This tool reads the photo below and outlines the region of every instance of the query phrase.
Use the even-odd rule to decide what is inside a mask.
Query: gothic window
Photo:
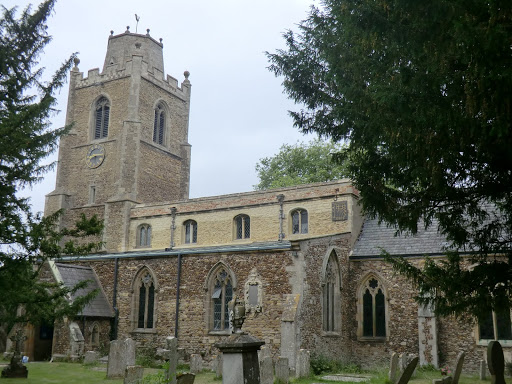
[[[292,234],[304,234],[308,233],[308,213],[306,210],[302,209],[297,209],[293,211],[292,211],[291,215],[292,219]]]
[[[479,340],[512,340],[512,326],[511,321],[510,310],[506,308],[506,310],[498,312],[493,311],[488,313],[487,315],[479,319]]]
[[[110,103],[106,97],[102,97],[96,102],[95,109],[95,118],[94,139],[99,139],[108,137],[109,116],[110,110]]]
[[[96,322],[92,325],[90,333],[91,331],[90,342],[91,346],[99,346],[99,326]]]
[[[153,141],[158,144],[163,145],[164,143],[165,120],[165,111],[163,106],[160,102],[155,110],[154,120]]]
[[[137,247],[151,247],[151,226],[147,224],[143,224],[138,227],[137,236]]]
[[[133,286],[134,302],[134,328],[143,329],[151,329],[155,327],[155,288],[155,282],[153,276],[147,268],[143,268],[137,275]]]
[[[188,220],[184,222],[185,236],[185,243],[188,244],[197,243],[197,222],[193,220]]]
[[[323,330],[326,332],[337,332],[340,330],[341,316],[341,302],[340,293],[341,285],[338,261],[336,253],[333,250],[329,256],[325,269],[322,283],[323,287],[322,297],[323,307]]]
[[[209,288],[210,304],[210,329],[213,331],[229,331],[229,322],[228,303],[233,299],[234,285],[233,278],[231,275],[229,270],[224,265],[220,265],[210,276]]]
[[[250,217],[247,215],[242,214],[235,217],[234,221],[235,223],[235,238],[238,239],[246,239],[250,238]]]
[[[383,338],[387,336],[386,326],[387,328],[386,315],[387,308],[386,299],[386,292],[384,287],[380,281],[373,275],[364,280],[364,281],[359,292],[359,297],[358,310],[359,314],[358,335],[367,338]]]

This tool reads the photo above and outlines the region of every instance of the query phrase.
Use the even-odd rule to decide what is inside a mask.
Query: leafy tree
[[[261,158],[256,168],[260,182],[254,186],[256,190],[262,190],[274,188],[292,186],[301,184],[328,181],[340,179],[347,176],[346,165],[343,163],[335,163],[332,158],[332,154],[343,150],[343,146],[329,141],[322,141],[319,139],[306,143],[296,143],[295,145],[283,144],[280,149],[279,153],[272,157]]]
[[[72,240],[98,234],[102,229],[102,223],[94,217],[88,221],[84,216],[73,230],[55,230],[55,224],[61,212],[46,218],[31,214],[29,200],[17,195],[18,189],[35,184],[53,164],[42,164],[43,159],[57,148],[57,139],[69,128],[51,129],[49,119],[56,111],[54,94],[64,83],[74,55],[65,62],[47,83],[41,81],[43,70],[37,67],[40,54],[51,39],[47,32],[46,22],[53,9],[55,0],[44,1],[34,12],[29,6],[16,19],[16,7],[9,9],[2,7],[2,15],[0,19],[0,234],[0,291],[2,295],[0,302],[0,324],[7,324],[8,332],[15,323],[30,321],[35,324],[51,320],[62,315],[76,313],[93,294],[78,299],[70,306],[66,299],[67,295],[76,291],[85,285],[69,289],[39,278],[41,269],[45,261],[58,258],[62,253],[80,255],[97,248],[100,244],[91,242],[80,245]],[[18,311],[21,305],[23,311]]]
[[[299,24],[299,33],[285,32],[287,48],[268,55],[273,73],[284,78],[285,93],[305,108],[291,113],[296,127],[305,132],[316,132],[337,141],[344,139],[350,142],[347,151],[337,157],[350,156],[349,173],[362,196],[362,205],[365,213],[397,228],[398,232],[416,232],[420,226],[436,225],[457,250],[472,255],[469,259],[454,253],[443,263],[428,261],[423,271],[402,260],[391,258],[396,267],[416,282],[423,300],[433,303],[440,314],[470,312],[476,315],[510,306],[512,295],[512,128],[512,3],[501,0],[435,0],[424,2],[401,0],[324,0],[321,8],[312,7],[308,18]],[[462,267],[465,261],[474,266],[469,269]]]

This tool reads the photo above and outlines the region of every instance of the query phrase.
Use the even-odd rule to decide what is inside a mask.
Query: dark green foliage
[[[286,93],[305,108],[291,113],[298,128],[305,132],[316,132],[335,141],[348,140],[349,146],[337,159],[349,158],[348,173],[361,193],[364,212],[396,228],[398,232],[416,232],[419,226],[436,225],[456,248],[473,254],[470,263],[479,266],[468,270],[460,267],[460,259],[453,256],[445,263],[429,263],[425,272],[396,260],[415,280],[439,312],[460,314],[467,310],[475,314],[509,305],[512,291],[512,271],[510,255],[512,247],[512,64],[512,2],[500,0],[436,0],[425,2],[398,0],[325,0],[321,8],[312,8],[308,18],[301,23],[299,33],[286,32],[287,49],[268,55],[271,63],[270,70],[282,77]],[[494,259],[495,254],[505,255],[504,259]]]
[[[307,143],[298,143],[294,145],[283,144],[280,149],[279,153],[272,157],[262,158],[256,166],[256,170],[260,181],[259,184],[254,186],[256,190],[262,190],[296,185],[309,183],[329,181],[341,179],[348,176],[345,164],[333,161],[333,154],[343,151],[344,146],[328,141],[324,141],[317,139]]]
[[[18,189],[35,184],[52,165],[41,164],[45,157],[56,149],[59,136],[66,132],[67,128],[51,129],[49,119],[56,111],[54,94],[64,83],[73,58],[67,60],[47,83],[41,82],[42,69],[37,67],[39,57],[50,40],[46,32],[47,28],[46,22],[53,9],[55,1],[45,1],[33,12],[29,6],[16,19],[16,8],[7,9],[3,6],[0,21],[0,239],[0,291],[2,295],[0,302],[0,324],[6,324],[8,332],[16,323],[29,321],[35,324],[51,323],[55,318],[75,315],[95,293],[76,298],[70,303],[67,296],[83,288],[87,281],[71,289],[40,279],[40,272],[45,261],[58,259],[62,254],[83,255],[102,246],[92,237],[102,232],[102,223],[95,218],[87,219],[83,216],[74,229],[58,230],[56,224],[61,212],[45,218],[32,214],[28,200],[17,195]]]
[[[341,372],[349,374],[357,374],[362,373],[361,367],[355,364],[351,363],[344,363],[340,361],[328,358],[322,355],[316,355],[311,358],[310,364],[313,375],[320,375],[324,373],[339,373]]]

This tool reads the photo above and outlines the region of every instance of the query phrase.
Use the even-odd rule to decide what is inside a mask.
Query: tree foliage
[[[15,323],[30,321],[34,323],[49,321],[61,315],[76,313],[92,295],[75,300],[70,306],[67,295],[83,287],[68,288],[40,279],[41,268],[46,260],[55,260],[63,254],[81,255],[99,247],[97,242],[84,243],[83,239],[91,239],[102,230],[102,223],[95,218],[89,219],[82,217],[76,228],[69,230],[57,230],[55,225],[61,212],[45,218],[32,214],[28,200],[16,194],[21,188],[35,184],[53,164],[43,164],[44,158],[56,149],[58,139],[68,128],[50,129],[50,118],[54,115],[56,102],[54,94],[64,83],[74,55],[69,58],[47,82],[42,81],[43,69],[38,67],[38,59],[51,39],[48,35],[46,22],[53,9],[55,1],[44,1],[34,12],[29,6],[16,19],[16,7],[9,9],[2,7],[2,15],[0,19],[0,241],[0,291],[2,295],[0,302],[0,324],[7,324],[9,330]],[[82,239],[80,245],[73,239]]]
[[[398,232],[415,232],[423,226],[436,225],[456,249],[471,254],[469,262],[480,266],[469,270],[460,267],[461,259],[452,258],[446,263],[429,263],[425,272],[395,258],[395,265],[418,283],[421,294],[429,296],[439,312],[461,314],[465,309],[477,315],[490,309],[497,309],[512,298],[511,236],[512,230],[512,88],[512,3],[501,0],[436,0],[425,2],[398,0],[324,0],[321,8],[312,7],[309,17],[300,24],[298,33],[285,33],[287,49],[268,54],[271,72],[284,77],[285,92],[305,108],[291,113],[296,126],[304,132],[316,132],[337,141],[349,141],[348,151],[338,157],[350,156],[349,173],[362,196],[362,205],[365,213],[397,228]],[[455,279],[476,282],[457,293],[458,285],[445,283]],[[465,295],[475,299],[476,307],[464,299]],[[491,270],[501,270],[499,274],[493,275]]]
[[[254,186],[256,190],[262,190],[274,188],[292,186],[302,184],[337,180],[347,176],[346,164],[342,163],[337,163],[333,161],[333,153],[338,153],[343,150],[343,146],[329,141],[323,141],[319,139],[306,143],[296,143],[295,145],[283,144],[277,154],[271,157],[262,158],[256,166],[256,169],[260,182]]]

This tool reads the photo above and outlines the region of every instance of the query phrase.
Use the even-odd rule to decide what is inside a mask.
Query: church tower
[[[88,216],[95,214],[105,221],[104,240],[108,252],[126,250],[130,207],[138,203],[162,202],[187,199],[189,192],[190,158],[191,149],[188,143],[188,128],[191,86],[188,71],[184,73],[185,78],[181,84],[171,76],[165,77],[161,39],[157,42],[150,35],[134,34],[128,30],[122,34],[109,36],[108,45],[102,72],[98,68],[89,70],[87,78],[78,69],[79,60],[75,60],[75,67],[71,70],[66,120],[72,127],[68,134],[61,137],[57,170],[56,187],[46,198],[45,215],[64,207],[66,213],[61,220],[60,226],[72,226],[83,212]]]

